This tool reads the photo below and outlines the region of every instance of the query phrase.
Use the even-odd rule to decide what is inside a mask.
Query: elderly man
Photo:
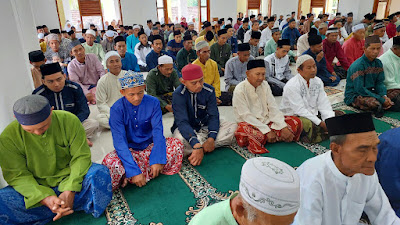
[[[68,48],[62,48],[60,44],[60,39],[58,35],[56,34],[50,34],[46,36],[47,42],[47,46],[46,51],[44,54],[47,60],[47,61],[52,62],[53,60],[53,56],[57,55],[62,61],[69,61],[70,59],[70,53]]]
[[[150,70],[156,68],[158,64],[158,58],[163,55],[168,55],[166,54],[168,53],[161,49],[163,49],[163,44],[162,39],[160,35],[155,35],[152,41],[152,46],[153,50],[146,56],[147,69]]]
[[[210,57],[213,60],[217,63],[220,76],[224,76],[226,62],[228,61],[230,57],[232,52],[231,47],[227,42],[228,37],[227,30],[228,29],[222,29],[218,31],[218,42],[214,44],[210,47],[211,52]]]
[[[255,154],[261,154],[270,152],[265,147],[265,143],[274,143],[279,141],[290,142],[299,140],[302,129],[300,118],[294,117],[285,117],[279,109],[276,103],[270,87],[265,79],[265,61],[261,60],[252,60],[248,62],[246,71],[247,79],[236,86],[233,95],[233,109],[238,126],[235,136],[239,146],[243,147],[247,147],[249,151]]]
[[[88,29],[85,34],[85,38],[86,42],[81,45],[85,48],[85,50],[86,54],[90,53],[95,54],[98,58],[100,62],[104,62],[103,61],[105,55],[102,45],[94,42],[96,38],[96,33],[94,30]]]
[[[147,94],[156,97],[160,101],[160,105],[163,113],[172,112],[172,94],[177,87],[181,84],[177,73],[173,67],[173,59],[169,56],[165,55],[158,58],[158,65],[155,69],[150,70],[146,78]]]
[[[300,208],[295,218],[294,225],[307,224],[322,224],[327,225],[350,224],[358,224],[364,211],[372,224],[400,224],[400,220],[391,207],[387,197],[382,189],[375,171],[375,163],[378,151],[377,147],[379,140],[375,130],[371,115],[367,113],[360,114],[348,114],[341,116],[327,119],[326,123],[331,142],[330,145],[330,150],[323,154],[305,161],[297,170],[300,178],[300,189],[301,195],[300,204]]]
[[[86,135],[81,123],[77,117],[71,113],[65,111],[53,110],[45,97],[38,95],[30,95],[17,100],[14,105],[13,109],[16,120],[10,123],[0,135],[0,164],[5,179],[10,186],[0,189],[0,224],[45,224],[71,214],[75,211],[83,211],[96,217],[101,217],[112,197],[110,174],[106,167],[91,162],[91,154],[90,149],[86,142]]]
[[[219,118],[219,113],[216,101],[214,87],[204,82],[203,72],[201,67],[195,64],[189,64],[182,69],[182,84],[173,92],[172,105],[174,117],[174,123],[171,129],[172,135],[182,141],[184,145],[184,157],[188,156],[189,162],[194,166],[200,165],[205,153],[212,152],[217,148],[223,146],[228,146],[232,144],[234,132],[236,128],[236,124],[225,121],[223,123]]]
[[[332,108],[328,98],[324,90],[324,84],[320,78],[316,77],[317,71],[315,60],[310,55],[301,55],[298,59],[296,63],[298,74],[289,81],[286,84],[283,91],[283,97],[281,102],[280,109],[286,116],[298,116],[302,122],[303,126],[303,131],[301,137],[301,141],[308,143],[317,143],[327,139],[328,138],[326,125],[324,121],[329,118],[335,116],[335,113]]]
[[[88,102],[95,105],[96,99],[95,95],[97,83],[101,76],[105,75],[105,71],[103,66],[95,54],[85,54],[85,49],[79,41],[73,41],[71,44],[71,55],[75,57],[68,65],[68,72],[70,80],[77,83],[81,86],[86,97]]]
[[[97,102],[96,104],[99,111],[97,118],[99,122],[100,126],[105,128],[110,129],[109,121],[110,115],[110,110],[112,106],[116,101],[122,97],[120,90],[120,84],[118,79],[124,77],[127,71],[123,70],[122,67],[121,57],[119,53],[115,51],[109,51],[105,56],[105,60],[107,68],[109,72],[100,78],[97,84],[96,97]]]
[[[106,39],[105,37],[101,42],[101,45],[103,49],[104,53],[115,50],[114,49],[114,38],[118,36],[118,33],[112,30],[107,30],[105,34]],[[121,37],[123,37],[122,35]]]
[[[117,51],[121,58],[122,65],[122,69],[125,70],[131,70],[136,72],[140,72],[140,68],[138,63],[138,59],[136,58],[135,54],[128,52],[127,51],[126,42],[124,37],[122,36],[117,36],[114,40],[114,49]],[[106,59],[104,63],[106,67]]]
[[[318,28],[318,35],[320,35],[322,39],[325,39],[326,37],[326,33],[328,29],[328,25],[325,23],[321,23]]]
[[[293,76],[291,70],[289,66],[290,64],[290,60],[288,55],[291,47],[289,39],[283,39],[278,41],[277,48],[276,52],[264,58],[266,70],[266,79],[269,85],[274,96],[281,96],[285,85]]]
[[[284,30],[282,34],[282,39],[289,39],[290,41],[291,49],[297,49],[297,40],[301,35],[296,27],[296,21],[293,19],[292,18],[289,22],[288,28]]]
[[[201,211],[191,220],[190,225],[230,225],[245,224],[284,225],[290,225],[293,221],[300,204],[300,182],[295,170],[287,164],[276,159],[267,157],[256,157],[246,161],[242,167],[239,188],[239,193],[233,193],[229,199],[205,208]],[[258,199],[269,199],[264,201]]]
[[[225,75],[225,84],[226,82],[225,89],[226,91],[233,94],[233,92],[236,86],[241,82],[246,79],[246,75],[247,65],[248,61],[254,59],[254,57],[250,55],[250,47],[248,43],[243,43],[245,44],[239,44],[238,49],[238,56],[232,58],[228,60],[226,64]]]
[[[146,57],[152,50],[151,43],[152,42],[148,41],[147,35],[142,31],[140,31],[138,35],[139,35],[139,39],[140,41],[135,47],[135,55],[137,59],[137,63],[139,64],[140,70],[142,72],[148,72],[146,61]]]
[[[263,31],[262,29],[262,34],[260,40],[260,47],[263,48],[264,48],[267,42],[271,39],[272,39],[272,31],[275,22],[273,17],[272,17],[267,20],[267,26]]]
[[[373,111],[376,117],[383,117],[384,111],[389,109],[395,104],[387,96],[387,90],[384,83],[385,77],[383,66],[381,61],[377,57],[379,54],[381,47],[379,36],[371,36],[366,38],[365,45],[365,54],[351,65],[348,71],[345,93],[345,98],[344,100],[347,105],[353,106],[362,110]]]
[[[183,39],[183,45],[184,47],[180,50],[179,51],[176,58],[177,66],[178,70],[181,71],[183,67],[190,63],[192,63],[197,59],[197,55],[195,50],[193,49],[193,45],[192,36],[188,35],[185,35]]]
[[[109,168],[111,174],[113,190],[126,186],[128,182],[140,187],[144,186],[148,182],[161,174],[172,175],[178,173],[182,164],[182,156],[183,146],[181,142],[174,138],[165,138],[163,134],[162,114],[160,104],[157,98],[145,94],[146,85],[142,74],[128,74],[118,80],[121,82],[121,93],[124,97],[115,102],[110,111],[110,124],[115,150],[106,155],[102,163]]]
[[[364,54],[365,34],[365,28],[363,24],[359,24],[354,26],[353,25],[352,31],[354,36],[343,43],[342,47],[350,65]]]
[[[99,123],[95,120],[88,118],[90,113],[86,98],[81,88],[78,84],[68,80],[66,80],[66,75],[63,73],[59,63],[53,63],[49,64],[45,64],[40,67],[40,70],[42,74],[42,80],[43,84],[41,86],[34,90],[32,94],[42,95],[47,98],[51,106],[56,110],[64,110],[70,112],[74,114],[78,117],[82,124],[85,130],[89,146],[92,146],[93,144],[89,139],[93,137],[99,127]]]
[[[138,33],[140,32],[140,26],[138,25],[134,25],[133,28],[133,34],[129,35],[126,39],[127,47],[127,51],[134,54],[135,52],[135,46],[140,42]]]
[[[37,51],[33,51],[29,52],[29,60],[31,65],[32,65],[31,69],[31,73],[34,86],[34,88],[37,88],[42,85],[42,75],[40,70],[40,66],[46,63],[47,60],[41,50],[35,50]]]
[[[347,71],[350,65],[348,62],[347,58],[340,44],[337,40],[338,38],[339,30],[336,28],[329,28],[326,35],[327,35],[326,39],[323,40],[323,50],[327,64],[326,65],[328,72],[335,76],[336,75],[340,77],[342,79],[346,79],[347,75]],[[333,62],[335,58],[337,58],[340,64],[340,67],[333,63]]]
[[[336,75],[331,74],[327,69],[327,63],[324,55],[323,48],[322,40],[321,36],[317,35],[312,35],[308,37],[308,41],[310,45],[309,49],[303,53],[303,55],[307,54],[314,58],[316,62],[317,70],[317,76],[323,81],[325,86],[334,86],[338,85],[340,81],[340,77]]]

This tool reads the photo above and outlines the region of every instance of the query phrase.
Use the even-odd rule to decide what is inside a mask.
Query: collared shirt
[[[197,59],[192,63],[198,65],[199,65],[202,69],[204,77],[204,82],[208,84],[213,86],[215,90],[216,97],[220,97],[221,96],[220,79],[218,68],[218,66],[216,62],[214,60],[210,59],[207,60],[205,65],[202,63],[201,63],[199,59]]]
[[[141,66],[145,67],[147,66],[146,61],[146,57],[152,50],[151,43],[149,42],[148,41],[147,46],[144,46],[141,42],[137,44],[136,44],[134,53],[137,59],[138,64]]]
[[[229,59],[231,55],[231,47],[230,45],[226,43],[223,45],[222,46],[217,43],[214,43],[210,48],[211,52],[210,57],[212,59],[217,63],[219,68],[225,68],[225,65],[226,63]]]
[[[232,53],[237,53],[238,51],[238,42],[236,37],[234,36],[233,36],[227,40],[227,45],[228,43],[231,47]]]
[[[121,88],[120,83],[118,79],[123,77],[124,76],[126,72],[125,70],[121,70],[117,77],[116,75],[115,75],[109,72],[100,78],[97,84],[96,93],[96,105],[100,113],[101,114],[110,115],[110,109],[113,104],[119,99],[124,96],[119,92]]]
[[[127,49],[127,51],[134,54],[135,52],[135,47],[139,42],[140,44],[139,37],[137,37],[133,34],[129,35],[126,39]]]
[[[183,47],[183,41],[179,42],[181,43],[176,43],[176,41],[174,40],[172,40],[168,42],[167,47],[167,51],[170,56],[173,57],[174,60],[176,60],[176,56],[180,49],[181,50]]]
[[[225,88],[227,92],[232,85],[237,85],[241,82],[246,79],[247,75],[246,74],[248,61],[247,61],[243,63],[239,60],[239,55],[228,60],[226,64],[224,77],[226,85]],[[250,56],[249,60],[253,60],[255,58],[252,56]]]
[[[78,83],[82,88],[85,95],[89,93],[89,88],[96,86],[98,81],[105,73],[103,66],[98,59],[96,55],[90,53],[85,55],[85,63],[80,63],[76,58],[71,61],[68,65],[68,69],[69,79],[74,82]]]
[[[190,144],[193,148],[194,144],[200,143],[195,132],[206,126],[209,132],[208,136],[215,140],[218,134],[220,125],[219,113],[216,101],[214,89],[211,85],[204,83],[202,90],[198,93],[191,92],[182,84],[173,93],[172,103],[174,118],[174,123],[171,129],[172,134],[177,129]]]
[[[140,69],[137,58],[136,58],[135,54],[128,52],[126,52],[124,58],[121,58],[122,68],[124,70],[131,70],[136,72],[140,72]]]
[[[318,62],[316,59],[317,55],[312,52],[311,49],[308,49],[307,51],[303,53],[303,55],[307,54],[314,58],[315,62],[316,62],[317,70],[317,76],[322,79],[327,79],[332,76],[333,76],[327,69],[325,56]]]
[[[91,53],[95,54],[98,58],[100,62],[103,62],[105,55],[105,54],[101,45],[102,44],[95,43],[91,46],[90,46],[86,43],[84,43],[81,45],[85,48],[85,52],[86,54]]]
[[[107,52],[115,50],[114,49],[114,42],[107,41],[109,40],[107,38],[101,41],[101,45],[103,49],[104,53],[108,53]]]
[[[351,34],[352,32],[353,23],[350,23],[346,22],[344,26],[345,30],[346,30],[347,34]]]
[[[264,58],[266,70],[266,80],[270,83],[274,83],[281,87],[282,89],[284,85],[285,85],[284,80],[290,80],[293,76],[291,72],[291,70],[289,66],[290,62],[289,56],[287,54],[286,56],[281,58],[277,58],[275,53],[272,54]]]
[[[351,177],[346,176],[339,171],[332,158],[332,151],[327,152],[304,162],[297,170],[300,180],[301,203],[300,208],[296,215],[294,225],[315,224],[329,225],[348,224],[358,224],[363,212],[365,212],[372,224],[385,224],[389,225],[400,224],[400,220],[394,212],[380,184],[376,172],[371,177],[358,173]]]
[[[308,86],[307,81],[299,74],[298,74],[287,82],[284,88],[280,109],[285,115],[290,116],[295,116],[304,117],[312,121],[314,124],[319,125],[323,121],[327,119],[336,116],[332,108],[329,100],[324,90],[324,85],[321,79],[317,77],[310,79]],[[321,115],[322,120],[318,118],[318,114],[322,114]]]
[[[35,207],[41,206],[40,201],[49,196],[56,195],[51,188],[58,186],[59,192],[69,191],[80,192],[82,188],[82,183],[83,179],[91,165],[91,152],[87,143],[85,131],[81,123],[77,117],[71,113],[65,111],[53,110],[51,124],[49,128],[41,135],[32,134],[24,130],[16,119],[8,125],[0,135],[0,165],[2,169],[4,178],[8,184],[24,197],[25,206],[27,209]]]
[[[288,27],[288,28],[283,31],[282,35],[282,39],[289,39],[290,41],[291,46],[296,45],[297,41],[297,40],[301,35],[298,30],[297,28],[293,28],[293,29]]]
[[[245,33],[250,29],[245,29],[242,27],[240,27],[237,33],[237,37],[239,41],[240,40],[243,44],[244,43],[244,39]]]
[[[306,33],[299,37],[298,41],[297,42],[297,56],[301,56],[304,52],[308,50],[310,47],[308,40],[308,33]]]
[[[364,54],[364,46],[365,40],[358,40],[353,37],[344,42],[344,43],[342,47],[350,65]]]
[[[269,40],[272,39],[272,34],[271,29],[268,28],[270,27],[266,27],[261,33],[260,43],[259,41],[259,43],[260,47],[264,47]]]
[[[243,43],[248,43],[250,41],[253,30],[251,29],[250,29],[246,31],[244,35],[244,38]],[[257,31],[260,32],[260,30]],[[249,26],[250,28],[250,25]]]
[[[393,53],[391,49],[388,51],[379,58],[383,64],[385,79],[384,83],[387,89],[400,89],[400,76],[399,78],[400,71],[400,57]]]
[[[169,55],[164,50],[160,50],[162,51],[158,54],[153,50],[146,56],[146,61],[148,69],[150,70],[157,67],[158,63],[158,59],[159,57],[165,55]]]
[[[237,123],[246,122],[256,127],[264,134],[266,134],[271,131],[271,129],[277,130],[281,130],[285,127],[287,127],[283,113],[279,109],[276,103],[270,87],[266,81],[256,88],[247,80],[247,79],[237,85],[234,91],[232,102],[234,112]],[[271,123],[271,126],[267,126]]]
[[[126,177],[129,178],[141,174],[141,170],[133,158],[130,149],[137,151],[141,151],[147,148],[151,143],[155,143],[151,151],[149,162],[150,166],[156,164],[166,164],[166,142],[163,133],[162,114],[159,102],[156,98],[145,94],[141,102],[138,106],[134,106],[124,97],[115,102],[110,111],[110,118],[109,122],[114,144],[114,148],[116,149],[118,156],[121,160],[126,172]]]
[[[158,69],[158,67],[155,68],[151,70],[150,70],[146,78],[146,80],[147,94],[148,94],[157,98],[160,102],[160,105],[163,109],[168,103],[161,97],[165,94],[174,92],[174,88],[175,90],[181,83],[178,76],[174,68],[172,74],[168,77],[167,77],[161,73]]]
[[[254,58],[258,58],[256,57],[260,56],[259,47],[258,43],[255,47],[255,45],[251,45],[250,43],[250,55],[254,57]]]
[[[183,67],[190,63],[193,63],[197,58],[196,50],[192,49],[189,51],[188,51],[184,48],[182,48],[178,53],[176,58],[177,66],[178,70],[181,71]]]
[[[339,60],[341,66],[347,71],[350,65],[339,42],[337,41],[333,43],[330,43],[327,39],[323,39],[323,49],[327,64],[326,63],[327,70],[331,73],[335,72],[334,71],[333,66],[333,61],[335,57]]]

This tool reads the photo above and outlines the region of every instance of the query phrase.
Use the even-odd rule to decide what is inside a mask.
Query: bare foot
[[[90,148],[91,147],[93,146],[93,143],[88,139],[87,138],[87,142]]]

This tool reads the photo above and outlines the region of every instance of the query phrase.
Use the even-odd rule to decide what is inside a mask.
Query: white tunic
[[[263,48],[268,41],[272,38],[272,33],[270,29],[268,28],[270,27],[266,27],[261,33],[261,37],[260,39],[259,46]]]
[[[246,32],[244,36],[244,40],[243,43],[248,43],[250,41],[252,29],[250,29],[247,31]],[[259,29],[258,31],[260,32]]]
[[[297,169],[300,179],[301,205],[295,219],[294,225],[357,225],[363,212],[367,213],[372,225],[396,225],[400,224],[400,220],[396,215],[391,206],[380,184],[376,173],[370,177],[363,174],[356,174],[351,177],[346,176],[339,171],[333,161],[331,151],[310,159],[305,162]]]
[[[147,47],[145,47],[143,46],[139,51],[139,46],[143,45],[141,43],[140,41],[135,47],[135,51],[134,53],[137,59],[139,65],[145,67],[147,66],[146,61],[146,57],[152,50],[151,44],[149,41]]]
[[[384,54],[386,52],[390,49],[392,48],[393,44],[393,38],[390,39],[386,42],[385,42],[382,47],[383,49]]]
[[[261,85],[256,88],[249,83],[247,79],[237,85],[234,91],[232,103],[236,120],[238,123],[242,122],[246,122],[256,127],[264,134],[272,131],[268,125],[271,121],[272,123],[271,128],[275,130],[280,130],[287,126],[284,120],[284,116],[277,106],[276,102],[269,85],[267,81],[263,81]]]
[[[284,87],[282,99],[280,109],[285,115],[290,116],[297,116],[304,117],[312,121],[314,124],[319,125],[322,121],[317,116],[320,112],[322,120],[326,120],[327,118],[334,117],[335,115],[328,98],[324,90],[324,86],[322,80],[317,77],[310,79],[308,87],[305,79],[299,74],[288,81]]]
[[[308,41],[308,33],[305,34],[299,37],[297,44],[297,56],[300,56],[306,51],[310,48]]]
[[[125,70],[121,70],[121,71],[117,77],[109,72],[100,78],[97,84],[96,91],[96,104],[101,115],[102,114],[106,114],[109,118],[110,110],[111,106],[119,99],[123,96],[121,94],[120,91],[121,87],[119,82],[118,79],[123,77],[124,76],[126,72]]]

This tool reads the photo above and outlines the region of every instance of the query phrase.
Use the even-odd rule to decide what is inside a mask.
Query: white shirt
[[[123,97],[120,92],[121,87],[119,82],[118,79],[123,77],[127,71],[123,70],[122,69],[118,76],[116,76],[113,74],[109,72],[100,78],[97,84],[96,91],[96,104],[101,115],[102,114],[106,114],[109,118],[110,113],[110,109],[113,104],[119,99]]]
[[[272,37],[272,33],[270,29],[268,28],[270,27],[267,27],[261,32],[261,36],[259,44],[260,47],[264,47],[267,41],[269,41]]]
[[[247,79],[237,85],[234,91],[233,96],[232,103],[236,120],[238,122],[246,122],[256,127],[264,134],[265,134],[271,131],[271,129],[280,130],[287,126],[284,120],[284,117],[281,111],[279,111],[278,107],[269,85],[265,80],[261,85],[256,88],[249,83]],[[272,123],[271,128],[268,125],[271,121]]]
[[[248,43],[250,41],[252,29],[250,29],[247,31],[246,32],[244,36],[244,42],[242,43]]]
[[[299,74],[288,81],[284,87],[280,109],[285,115],[290,116],[297,116],[304,117],[312,121],[314,124],[318,125],[322,122],[317,116],[319,112],[323,121],[324,121],[328,118],[336,116],[335,115],[328,98],[324,90],[324,85],[321,79],[317,77],[310,79],[308,87],[305,79]]]
[[[297,44],[297,56],[300,56],[306,51],[310,48],[308,41],[308,33],[305,34],[299,37]]]
[[[141,48],[140,50],[138,49],[141,44],[141,42],[137,43],[139,44],[136,44],[134,53],[138,61],[138,64],[141,66],[145,67],[147,66],[146,61],[146,55],[150,53],[152,49],[151,44],[152,43],[148,42],[148,46],[146,47]]]
[[[390,38],[388,41],[383,44],[382,49],[383,47],[383,51],[384,53],[386,52],[393,47],[393,38]]]
[[[363,174],[356,174],[351,177],[346,176],[339,171],[333,161],[331,151],[310,159],[305,162],[297,169],[300,179],[300,183],[301,203],[300,208],[296,215],[294,225],[357,225],[364,210],[373,225],[396,225],[400,224],[400,220],[396,215],[391,206],[380,184],[376,173],[370,177]]]
[[[144,30],[145,34],[149,37],[151,34],[151,30],[147,27],[145,27]]]

